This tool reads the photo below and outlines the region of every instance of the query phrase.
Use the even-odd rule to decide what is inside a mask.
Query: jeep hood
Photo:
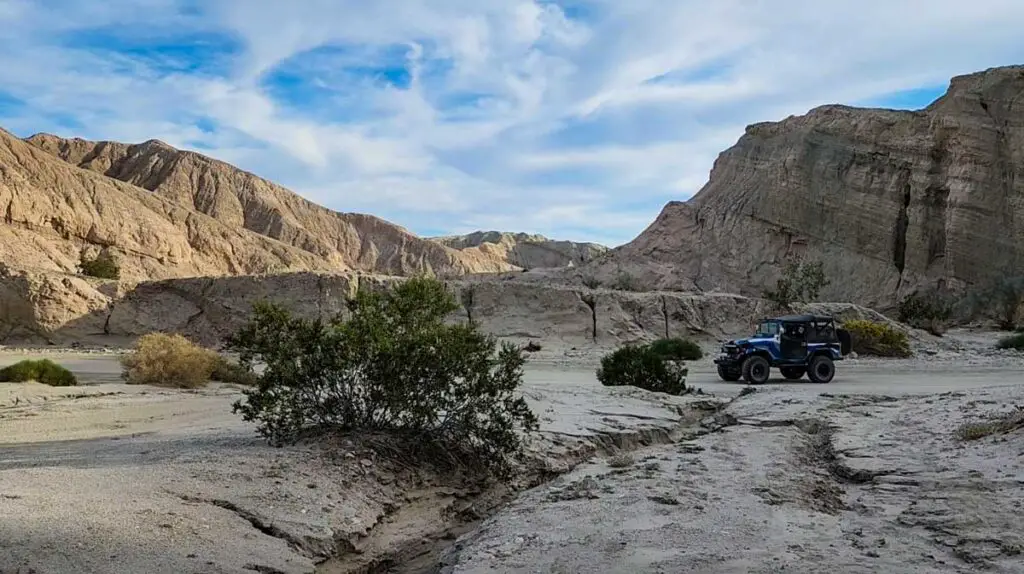
[[[751,344],[764,343],[774,341],[774,337],[748,337],[746,338],[742,338],[726,341],[725,345],[738,345]]]

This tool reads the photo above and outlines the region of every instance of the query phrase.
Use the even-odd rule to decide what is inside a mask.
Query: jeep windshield
[[[760,322],[753,337],[773,337],[780,333],[780,323],[773,321]]]

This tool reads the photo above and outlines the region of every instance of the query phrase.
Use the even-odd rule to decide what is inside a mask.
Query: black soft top
[[[773,321],[778,321],[784,323],[810,323],[834,321],[834,318],[829,316],[805,315],[790,315],[788,316],[784,316],[772,318],[766,320]]]

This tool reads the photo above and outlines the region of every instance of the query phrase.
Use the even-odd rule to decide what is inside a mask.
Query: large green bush
[[[326,321],[295,318],[280,306],[258,303],[251,321],[227,340],[229,350],[238,351],[240,364],[250,370],[257,361],[266,365],[264,371],[233,407],[245,420],[258,422],[258,431],[276,445],[326,431],[355,431],[388,434],[416,454],[506,476],[513,457],[521,453],[522,437],[517,430],[535,430],[538,420],[517,392],[522,382],[523,350],[506,343],[498,351],[496,338],[479,332],[474,324],[445,324],[445,317],[459,308],[458,300],[436,279],[414,278],[382,292],[360,291],[350,305],[350,316]]]
[[[603,386],[632,386],[655,392],[662,392],[673,395],[682,395],[688,391],[685,382],[688,371],[682,361],[666,357],[663,349],[656,348],[653,344],[630,344],[622,347],[602,357],[601,364],[595,375]]]
[[[48,359],[39,360],[24,360],[0,369],[0,382],[23,382],[34,381],[56,387],[76,386],[78,382],[73,373],[64,367]]]
[[[852,350],[861,355],[904,358],[911,356],[911,352],[908,337],[906,333],[886,324],[867,320],[851,320],[843,323],[842,327],[850,333]]]
[[[703,351],[697,343],[689,340],[678,338],[663,338],[650,343],[650,348],[656,353],[669,360],[700,360],[703,356]]]

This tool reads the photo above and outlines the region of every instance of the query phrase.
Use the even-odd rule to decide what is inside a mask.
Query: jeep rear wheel
[[[748,358],[743,362],[742,369],[742,375],[744,380],[750,384],[761,384],[766,383],[770,375],[770,366],[768,362],[764,357],[758,356],[753,356]]]
[[[803,377],[806,371],[804,367],[781,367],[780,371],[784,378],[788,380],[797,380]]]
[[[718,365],[717,368],[718,374],[722,380],[729,382],[734,382],[738,381],[741,377],[741,373],[739,370],[726,368],[722,365]]]
[[[823,355],[817,355],[812,358],[808,370],[808,375],[811,381],[815,383],[828,383],[833,379],[835,372],[835,368],[834,363],[830,357]]]

